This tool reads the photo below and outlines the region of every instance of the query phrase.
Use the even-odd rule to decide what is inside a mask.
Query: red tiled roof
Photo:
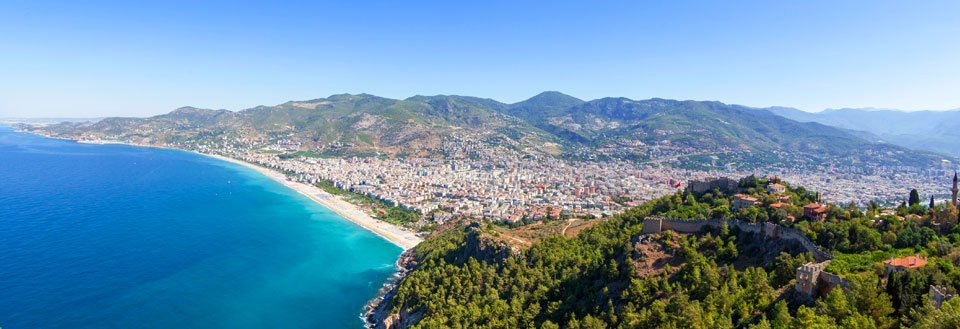
[[[781,202],[775,202],[777,203],[770,204],[770,207],[777,208],[783,207],[784,206],[789,204]]]
[[[740,199],[748,201],[756,201],[759,199],[743,194],[735,194],[734,197]]]
[[[806,209],[821,209],[825,208],[825,206],[818,203],[812,203],[805,206],[803,207]]]
[[[895,258],[888,260],[883,261],[885,264],[896,267],[905,268],[917,268],[925,266],[928,263],[926,259],[916,256],[909,256],[907,257],[899,258]]]

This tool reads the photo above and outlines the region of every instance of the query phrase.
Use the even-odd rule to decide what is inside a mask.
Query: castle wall
[[[749,223],[736,220],[720,220],[718,219],[702,220],[661,219],[651,218],[644,221],[642,232],[645,234],[662,232],[664,230],[671,230],[681,233],[697,233],[707,226],[717,228],[721,227],[725,221],[730,228],[735,227],[744,232],[763,234],[768,238],[793,241],[797,242],[807,251],[813,254],[814,258],[819,262],[825,261],[833,258],[832,254],[820,248],[807,238],[805,234],[798,230],[770,223]]]
[[[843,279],[838,275],[827,272],[821,272],[819,278],[818,284],[821,286],[822,292],[826,293],[838,286],[844,287],[848,287],[848,282]]]
[[[642,233],[645,234],[658,233],[662,232],[662,224],[663,220],[656,218],[649,218],[644,220],[642,229]]]
[[[667,229],[682,233],[696,233],[701,231],[704,227],[709,226],[719,226],[718,223],[714,223],[708,220],[692,221],[670,220],[664,220],[663,222],[662,229],[666,230]]]

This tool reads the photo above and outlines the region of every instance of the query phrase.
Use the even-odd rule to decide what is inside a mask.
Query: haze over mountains
[[[801,122],[816,122],[852,130],[867,132],[874,136],[864,135],[865,137],[915,149],[932,151],[955,157],[960,156],[960,109],[945,111],[919,111],[909,112],[885,109],[830,109],[814,113],[788,108],[777,107],[766,109],[778,115]]]
[[[749,168],[773,163],[795,165],[817,164],[823,161],[841,161],[846,164],[879,163],[890,165],[928,166],[939,162],[943,157],[865,139],[850,131],[814,122],[799,122],[785,117],[793,115],[789,109],[771,108],[760,111],[754,108],[711,101],[682,101],[663,99],[634,100],[621,97],[611,97],[585,101],[557,92],[544,92],[524,101],[508,104],[485,98],[446,95],[416,96],[401,100],[362,94],[356,95],[344,94],[304,101],[293,101],[274,106],[260,106],[236,112],[183,107],[167,114],[146,118],[108,118],[95,123],[67,123],[44,128],[46,132],[62,137],[113,140],[150,144],[223,144],[232,140],[251,141],[316,152],[321,155],[381,155],[397,157],[442,157],[445,142],[503,147],[517,152],[578,159],[600,159],[611,158],[672,163],[684,166],[715,166],[719,163]]]

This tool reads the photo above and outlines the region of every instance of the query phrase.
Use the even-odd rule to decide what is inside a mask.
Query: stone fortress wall
[[[817,246],[811,241],[801,231],[771,223],[752,223],[735,220],[725,220],[719,219],[697,220],[672,219],[656,218],[648,218],[644,220],[642,232],[645,234],[661,232],[665,230],[671,230],[681,233],[696,233],[701,231],[705,227],[719,228],[725,223],[732,228],[737,228],[742,231],[746,232],[762,234],[768,238],[785,240],[797,242],[807,251],[811,253],[818,262],[822,262],[833,258],[833,255]]]
[[[817,263],[807,263],[797,269],[797,280],[794,288],[805,298],[811,299],[819,294],[823,294],[838,286],[847,287],[849,283],[840,276],[824,271],[834,255],[817,246],[807,238],[805,234],[798,230],[771,223],[752,223],[735,220],[724,220],[720,219],[698,220],[668,219],[660,218],[646,218],[643,223],[642,234],[658,233],[668,229],[681,233],[696,233],[707,227],[720,228],[725,223],[731,228],[735,227],[742,231],[753,233],[763,234],[766,238],[797,242],[807,251],[813,255]]]

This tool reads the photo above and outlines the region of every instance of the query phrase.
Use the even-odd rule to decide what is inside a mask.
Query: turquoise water
[[[374,295],[393,270],[393,264],[401,249],[262,175],[241,166],[185,152],[117,145],[88,145],[17,133],[0,125],[0,327],[6,329],[29,328],[334,328],[362,326],[358,317],[365,302]]]

